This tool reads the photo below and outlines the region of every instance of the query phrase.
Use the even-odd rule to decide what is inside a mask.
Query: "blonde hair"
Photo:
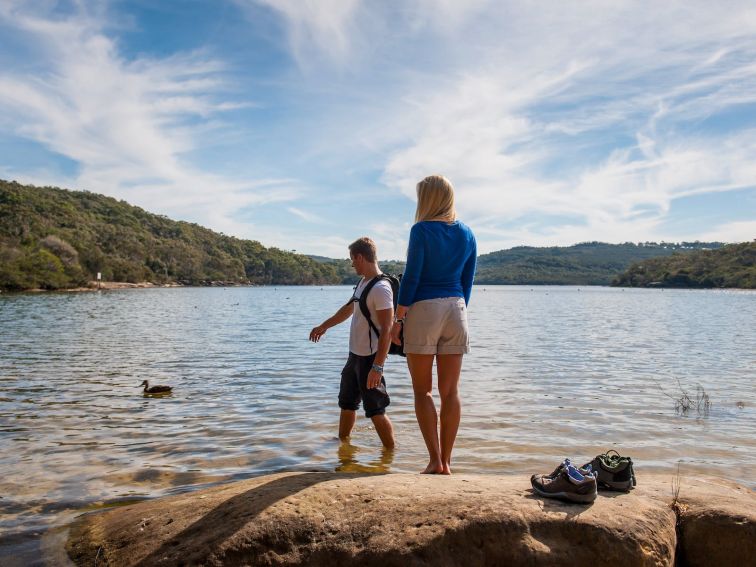
[[[452,222],[456,220],[456,212],[454,204],[454,189],[450,181],[441,175],[431,175],[420,181],[417,185],[417,193],[418,199],[415,217],[415,222],[427,221],[431,220],[438,221]]]

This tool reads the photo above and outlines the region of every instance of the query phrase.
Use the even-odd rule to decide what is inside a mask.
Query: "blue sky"
[[[459,216],[475,230],[482,253],[518,245],[568,245],[583,241],[711,240],[740,241],[756,239],[756,4],[750,1],[546,1],[537,3],[493,0],[354,0],[36,1],[2,0],[0,8],[0,178],[109,194],[151,211],[280,248],[344,258],[347,244],[364,233],[375,237],[382,258],[402,258],[413,216],[415,183],[429,173],[443,173],[456,185]]]

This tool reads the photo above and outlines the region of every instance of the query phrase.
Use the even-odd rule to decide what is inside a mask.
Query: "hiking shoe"
[[[610,450],[603,454],[598,455],[590,462],[583,466],[586,467],[590,466],[596,475],[599,486],[613,490],[628,492],[636,485],[636,481],[632,461],[630,457],[624,457],[614,450]]]
[[[544,497],[555,498],[572,502],[585,503],[593,502],[597,495],[597,485],[595,476],[589,472],[585,474],[570,464],[564,466],[564,462],[556,471],[556,476],[552,478],[548,475],[532,475],[531,480],[533,490],[538,494]]]

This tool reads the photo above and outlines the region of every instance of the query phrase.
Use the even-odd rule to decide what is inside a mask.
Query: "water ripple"
[[[369,421],[359,419],[351,445],[340,445],[336,439],[339,374],[347,353],[348,326],[331,329],[317,346],[306,341],[310,328],[330,315],[352,292],[349,287],[316,288],[150,289],[78,294],[13,295],[0,298],[0,548],[19,534],[61,523],[83,507],[159,495],[284,469],[417,472],[424,464],[425,449],[414,419],[411,382],[403,361],[391,359],[386,368],[398,447],[392,455],[382,452]],[[503,287],[476,287],[469,311],[473,351],[466,359],[460,384],[464,416],[455,452],[456,472],[545,472],[566,455],[582,461],[612,447],[633,456],[639,470],[673,469],[680,460],[684,469],[731,478],[753,487],[751,472],[756,464],[755,394],[756,293],[745,292]],[[694,393],[700,383],[715,402],[709,415],[676,415],[673,398],[682,387]],[[144,397],[138,384],[145,379],[174,386],[171,396]]]

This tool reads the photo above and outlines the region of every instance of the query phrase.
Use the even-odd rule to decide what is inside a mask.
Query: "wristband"
[[[380,365],[374,363],[372,366],[372,370],[374,370],[380,373],[381,374],[383,374],[384,370],[384,367]]]

